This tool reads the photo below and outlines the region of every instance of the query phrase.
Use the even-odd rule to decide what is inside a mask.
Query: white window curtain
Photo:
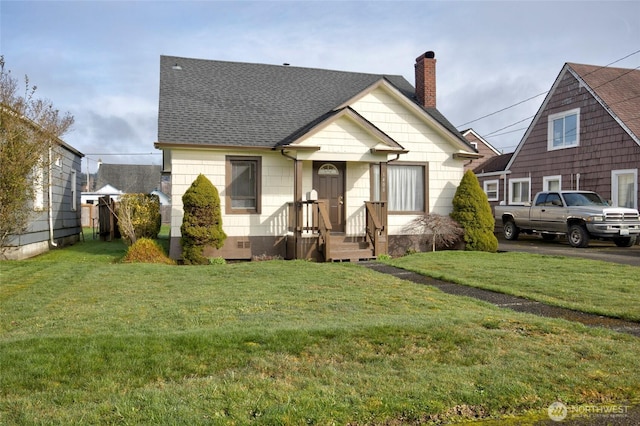
[[[424,211],[424,170],[423,166],[406,165],[389,165],[387,170],[389,190],[388,191],[389,211]]]
[[[625,207],[634,208],[634,202],[635,176],[630,173],[625,174],[619,174],[617,177],[618,180],[617,185],[618,188],[617,195],[618,206]]]
[[[529,180],[515,179],[510,181],[511,188],[510,195],[510,203],[515,204],[523,204],[530,201],[530,191]]]

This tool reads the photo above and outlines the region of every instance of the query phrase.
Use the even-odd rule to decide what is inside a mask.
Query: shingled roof
[[[176,144],[254,147],[274,147],[292,140],[292,136],[333,111],[383,78],[413,102],[415,89],[402,76],[359,73],[287,66],[218,61],[166,56],[161,56],[158,137],[158,143]],[[427,108],[426,112],[453,134],[466,143],[452,124],[436,108]]]
[[[106,164],[101,164],[98,170],[96,180],[96,188],[99,189],[108,184],[117,189],[125,193],[139,193],[148,194],[161,187],[161,166],[151,165]]]
[[[506,167],[513,155],[513,153],[508,153],[495,156],[490,158],[476,167],[473,171],[475,174],[492,173],[496,172],[505,171]]]
[[[640,70],[632,69],[605,67],[572,63],[566,63],[590,88],[613,113],[635,136],[636,140],[640,140],[640,116],[638,112],[640,108]]]

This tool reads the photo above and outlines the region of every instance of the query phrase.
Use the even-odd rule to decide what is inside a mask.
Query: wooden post
[[[380,165],[380,201],[384,202],[388,201],[388,193],[387,174],[387,170],[388,162],[381,162]]]
[[[380,200],[382,203],[380,211],[380,219],[382,226],[382,234],[379,238],[381,240],[381,247],[375,247],[376,256],[380,254],[388,254],[388,182],[388,162],[380,163]]]
[[[294,232],[296,241],[295,244],[295,252],[294,259],[300,259],[304,257],[303,251],[302,230],[303,223],[302,208],[301,201],[302,203],[302,161],[296,159],[294,162],[294,208],[296,217],[294,223]]]

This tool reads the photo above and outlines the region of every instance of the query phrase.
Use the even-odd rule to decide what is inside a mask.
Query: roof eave
[[[456,159],[478,159],[483,157],[484,156],[478,153],[462,152],[457,152],[453,154],[453,158]]]
[[[372,148],[371,147],[370,152],[374,154],[405,154],[409,152],[409,150],[404,149],[382,148],[384,149],[376,148]]]
[[[233,145],[207,144],[188,143],[174,142],[162,142],[158,141],[154,143],[154,147],[159,150],[170,149],[205,149],[248,150],[272,150],[275,148],[271,146],[255,146]]]
[[[313,152],[318,151],[322,148],[318,146],[314,146],[292,145],[281,145],[273,148],[271,149],[273,150],[288,151],[300,151]]]

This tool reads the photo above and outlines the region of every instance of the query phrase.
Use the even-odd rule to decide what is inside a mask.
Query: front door
[[[328,204],[329,215],[333,231],[338,232],[344,232],[344,188],[345,162],[314,162],[313,167],[313,188],[317,190],[319,200],[325,200]]]

